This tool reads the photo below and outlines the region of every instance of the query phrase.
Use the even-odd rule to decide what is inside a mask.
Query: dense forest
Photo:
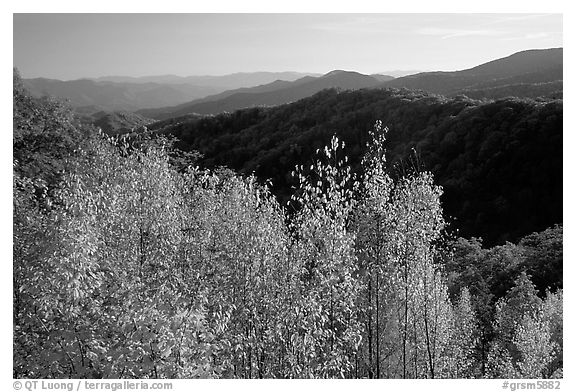
[[[561,216],[561,149],[562,102],[507,100],[485,103],[395,91],[323,92],[311,98],[274,109],[252,109],[209,118],[176,119],[153,125],[154,133],[109,137],[78,121],[65,106],[51,100],[30,97],[15,72],[13,96],[13,269],[14,377],[21,378],[545,378],[561,378],[563,365],[562,319],[562,231]],[[481,238],[454,235],[450,216],[475,223],[491,241],[516,240],[486,247]],[[495,222],[494,212],[511,222]],[[526,215],[536,199],[541,205]],[[471,222],[460,233],[473,232]],[[419,154],[407,161],[413,147]],[[499,191],[505,201],[494,200]],[[493,228],[501,224],[502,236]]]
[[[360,161],[374,121],[381,120],[389,129],[387,145],[391,176],[400,176],[413,169],[431,171],[444,190],[442,205],[453,229],[464,237],[482,237],[487,245],[500,245],[508,241],[518,242],[523,236],[562,222],[562,136],[563,108],[561,100],[537,100],[513,98],[484,102],[461,97],[451,99],[422,92],[371,89],[356,91],[327,90],[294,103],[273,108],[253,108],[210,117],[190,116],[157,122],[149,127],[157,133],[175,136],[179,141],[175,146],[186,151],[199,151],[203,156],[199,163],[205,167],[226,166],[246,175],[255,174],[260,180],[272,180],[272,190],[283,205],[288,201],[297,182],[290,174],[295,165],[310,166],[315,151],[328,143],[334,133],[349,146],[346,153],[354,172],[361,172]]]

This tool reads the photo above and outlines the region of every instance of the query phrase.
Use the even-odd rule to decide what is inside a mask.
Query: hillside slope
[[[185,150],[197,150],[205,156],[199,163],[208,167],[227,166],[247,174],[254,172],[260,179],[272,179],[274,191],[286,202],[295,183],[290,174],[296,164],[310,165],[316,149],[324,147],[335,132],[345,141],[350,161],[357,171],[370,128],[378,118],[389,127],[388,148],[390,167],[393,172],[403,172],[415,167],[432,171],[437,182],[444,187],[443,205],[455,229],[459,229],[462,236],[482,236],[488,245],[517,240],[522,236],[562,222],[562,130],[563,106],[560,100],[503,99],[491,102],[483,102],[459,98],[455,99],[404,90],[382,90],[339,91],[326,90],[303,100],[269,109],[253,108],[207,118],[175,119],[150,125],[155,132],[173,135],[181,140],[178,146]]]
[[[143,127],[152,123],[152,120],[131,112],[119,111],[109,112],[105,111],[101,111],[88,115],[80,116],[80,120],[84,123],[100,128],[105,133],[110,135],[128,133],[138,129],[144,129]]]

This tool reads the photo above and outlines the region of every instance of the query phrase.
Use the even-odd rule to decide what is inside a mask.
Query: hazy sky
[[[398,70],[455,70],[467,68],[526,49],[562,47],[562,16],[558,14],[14,14],[13,41],[14,64],[25,78],[38,77],[58,78],[63,80],[110,75],[138,76],[168,74],[187,75],[218,75],[237,72],[266,71],[292,71],[324,73],[334,69],[353,70],[364,73]]]

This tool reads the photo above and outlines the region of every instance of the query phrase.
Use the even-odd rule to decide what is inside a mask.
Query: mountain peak
[[[357,73],[355,72],[348,71],[342,70],[333,70],[323,75],[323,77],[327,77],[336,75],[346,73]]]

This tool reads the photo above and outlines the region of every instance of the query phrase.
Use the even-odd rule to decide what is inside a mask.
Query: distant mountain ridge
[[[141,77],[110,76],[93,79],[62,81],[39,78],[24,80],[24,84],[35,97],[47,95],[68,99],[77,112],[89,115],[99,111],[133,111],[145,117],[161,120],[190,114],[209,115],[258,106],[274,106],[293,102],[310,96],[324,89],[356,90],[366,88],[406,88],[412,90],[422,90],[451,97],[461,94],[483,99],[496,99],[508,96],[514,96],[531,98],[542,97],[557,98],[562,96],[563,84],[563,48],[523,51],[464,70],[449,72],[424,72],[395,78],[390,75],[379,74],[367,75],[352,71],[334,70],[323,75],[292,72],[267,72],[237,73],[219,76],[191,76],[161,75]]]
[[[494,99],[510,96],[533,98],[541,96],[556,98],[562,95],[563,65],[563,48],[550,49],[523,51],[464,70],[449,72],[426,72],[395,78],[388,75],[365,75],[350,71],[335,70],[319,77],[307,77],[290,82],[281,83],[276,81],[267,85],[227,91],[171,107],[148,109],[137,111],[143,116],[160,120],[191,114],[215,114],[258,106],[273,106],[289,103],[312,95],[324,89],[335,88],[346,90],[353,90],[365,88],[405,88],[413,90],[423,90],[431,93],[445,95],[449,97],[468,93],[475,97],[486,99]]]
[[[336,88],[347,90],[352,90],[375,87],[382,83],[382,78],[389,81],[393,78],[382,75],[375,77],[351,71],[335,70],[319,77],[308,76],[292,82],[277,82],[248,89],[240,89],[226,92],[173,107],[154,109],[148,109],[137,111],[143,116],[160,120],[192,113],[203,114],[214,114],[257,106],[274,106],[289,103],[312,95],[325,89]]]
[[[494,60],[466,70],[447,72],[426,72],[398,78],[382,84],[381,86],[424,90],[430,92],[449,96],[459,94],[464,90],[488,88],[521,83],[543,83],[563,80],[563,48],[553,48],[551,49],[521,51],[504,58]]]
[[[81,79],[65,81],[44,78],[24,79],[23,83],[33,96],[38,97],[47,95],[67,100],[78,112],[91,114],[100,111],[134,111],[145,108],[170,106],[179,104],[232,89],[255,86],[272,82],[276,80],[284,80],[289,81],[301,78],[310,74],[291,72],[255,72],[253,73],[241,73],[219,76],[196,76],[182,77],[174,75],[165,75],[142,77],[111,76],[92,79]]]
[[[216,88],[181,84],[140,83],[120,83],[104,81],[98,82],[87,79],[68,81],[40,78],[24,79],[23,84],[34,97],[51,96],[67,100],[73,108],[88,108],[94,112],[103,110],[108,111],[120,110],[133,111],[152,105],[162,106],[176,104],[187,100],[194,99],[219,92]]]
[[[260,72],[241,72],[218,76],[212,75],[189,76],[163,75],[137,77],[117,76],[108,76],[92,79],[96,81],[107,81],[125,83],[148,83],[179,84],[189,84],[197,86],[217,88],[225,90],[256,86],[273,82],[277,80],[292,81],[299,79],[306,76],[319,76],[321,74],[293,72],[289,71],[279,72],[270,72],[262,71]]]
[[[394,77],[392,78],[397,78],[406,76],[421,73],[425,71],[419,70],[393,70],[391,71],[387,71],[379,72],[379,74],[388,75]]]

